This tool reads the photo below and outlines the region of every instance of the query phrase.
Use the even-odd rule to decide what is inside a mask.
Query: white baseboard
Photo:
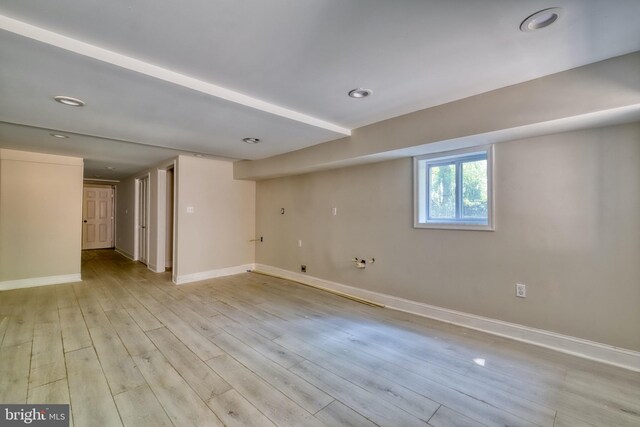
[[[155,273],[161,273],[165,272],[165,268],[159,269],[156,265],[148,264],[147,267],[149,270]]]
[[[62,275],[42,277],[23,279],[4,281],[0,282],[0,291],[7,290],[26,288],[66,283],[77,282],[81,282],[81,273],[76,273],[78,274]]]
[[[133,261],[134,261],[134,259],[133,255],[132,255],[120,248],[116,247],[114,248],[115,252],[116,252]]]
[[[303,274],[261,264],[256,264],[256,271],[298,282],[314,287],[331,291],[335,291],[384,305],[385,307],[457,325],[551,349],[561,352],[635,371],[640,373],[640,352],[630,350],[544,330],[448,309],[350,286]]]
[[[224,268],[178,276],[175,278],[174,283],[178,285],[214,278],[244,273],[255,269],[255,264],[247,264]]]

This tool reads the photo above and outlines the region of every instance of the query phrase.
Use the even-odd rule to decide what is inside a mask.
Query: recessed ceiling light
[[[251,137],[247,137],[249,138],[243,138],[242,140],[246,143],[252,144],[256,144],[260,142],[260,139]]]
[[[359,99],[367,97],[373,93],[373,91],[369,89],[357,88],[350,91],[349,91],[348,95],[353,98]]]
[[[77,107],[81,107],[85,105],[85,102],[79,99],[74,98],[65,96],[56,96],[55,95],[54,100],[65,105]]]
[[[116,169],[112,166],[108,166],[104,168],[111,171],[112,171]]]
[[[522,22],[520,26],[520,30],[524,32],[529,32],[541,29],[549,26],[558,20],[562,14],[562,8],[549,8],[537,12],[533,14],[527,18]]]
[[[50,136],[57,138],[64,139],[70,138],[66,135],[54,133],[50,133]]]

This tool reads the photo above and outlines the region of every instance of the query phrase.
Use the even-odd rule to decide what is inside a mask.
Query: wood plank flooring
[[[640,374],[391,310],[372,307],[280,279],[249,273],[179,286],[172,285],[169,274],[155,274],[109,250],[83,251],[83,283],[0,292],[0,403],[71,403],[72,426],[89,426],[427,426],[438,427],[461,426],[640,426]]]

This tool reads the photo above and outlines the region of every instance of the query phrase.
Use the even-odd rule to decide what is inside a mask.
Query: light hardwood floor
[[[172,285],[169,274],[156,274],[110,250],[83,252],[83,283],[0,292],[0,403],[70,403],[74,426],[371,426],[640,426],[640,374],[391,310],[375,308],[280,279],[250,273],[180,286]]]

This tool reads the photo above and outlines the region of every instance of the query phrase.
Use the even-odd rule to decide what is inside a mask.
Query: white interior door
[[[102,187],[86,186],[83,190],[83,223],[82,232],[83,240],[82,249],[90,249],[113,248],[113,199],[114,191],[112,187]]]
[[[138,259],[147,266],[148,262],[148,206],[149,182],[148,177],[138,180],[138,243],[139,247],[138,254]]]

